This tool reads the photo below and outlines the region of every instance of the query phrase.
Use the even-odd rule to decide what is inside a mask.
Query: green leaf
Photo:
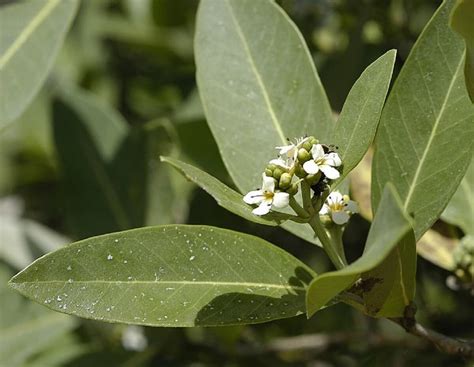
[[[246,219],[253,222],[266,225],[275,226],[286,220],[290,219],[292,216],[288,214],[272,212],[264,216],[258,216],[252,213],[253,207],[246,204],[243,200],[243,196],[230,188],[212,176],[201,170],[193,166],[170,157],[161,157],[162,161],[169,163],[188,179],[199,186],[214,198],[219,205],[233,213]]]
[[[88,237],[92,235],[130,228],[132,223],[128,212],[127,213],[116,186],[113,182],[101,153],[95,143],[89,130],[87,121],[81,114],[81,110],[76,109],[68,104],[58,100],[53,105],[53,126],[54,136],[64,187],[64,199],[66,211],[66,217],[74,234],[80,238]],[[110,120],[94,120],[94,122],[101,121],[101,125],[108,125]]]
[[[463,54],[462,40],[448,27],[448,17],[454,1],[445,1],[425,28],[412,50],[390,94],[383,110],[378,134],[376,138],[372,186],[372,205],[375,209],[379,202],[382,190],[387,182],[392,182],[403,200],[403,209],[414,217],[414,229],[417,240],[438,218],[457,188],[472,158],[474,137],[474,108],[469,99],[465,89],[462,70]]]
[[[373,317],[399,317],[403,315],[406,306],[408,306],[414,298],[416,281],[415,282],[416,268],[416,243],[413,232],[410,230],[398,243],[386,259],[374,269],[362,274],[359,289],[362,288],[361,296],[364,302],[364,312]]]
[[[277,247],[256,237],[232,231],[205,226],[180,226],[150,227],[104,235],[77,242],[41,258],[11,279],[10,285],[24,295],[54,310],[82,317],[104,321],[171,327],[210,326],[256,323],[294,316],[305,312],[304,302],[306,286],[314,276],[313,272],[300,261]]]
[[[58,340],[67,336],[68,331],[72,330],[77,324],[75,319],[62,315],[52,313],[34,303],[26,302],[21,296],[10,290],[7,286],[8,279],[11,275],[4,266],[0,266],[0,316],[0,365],[9,367],[22,366],[33,356],[58,342]]]
[[[458,0],[451,14],[450,26],[464,38],[466,50],[464,70],[466,86],[471,100],[474,104],[474,0]]]
[[[466,173],[457,190],[451,199],[441,216],[441,218],[447,222],[458,226],[463,230],[465,234],[474,234],[474,158],[470,164]]]
[[[172,147],[172,133],[164,121],[158,120],[129,129],[123,119],[117,112],[98,103],[94,99],[83,93],[65,91],[66,99],[55,102],[53,123],[55,142],[61,169],[66,217],[73,232],[79,238],[142,226],[148,224],[165,224],[183,220],[187,207],[186,199],[190,191],[185,182],[174,186],[173,177],[159,160],[160,154],[168,154]]]
[[[275,146],[286,144],[286,138],[302,137],[305,133],[314,135],[323,141],[328,138],[332,125],[331,109],[308,50],[301,35],[291,20],[272,0],[202,0],[197,17],[195,48],[198,86],[206,117],[230,175],[240,192],[248,192],[260,184],[262,171],[269,160],[276,157]]]
[[[339,294],[353,285],[362,278],[362,294],[368,293],[372,287],[366,288],[366,284],[373,286],[373,282],[364,282],[365,274],[375,270],[382,275],[382,280],[376,280],[384,283],[386,277],[392,285],[393,292],[400,288],[393,278],[392,269],[383,267],[384,261],[394,264],[391,258],[393,255],[405,272],[405,266],[409,267],[408,272],[399,279],[403,279],[408,299],[412,299],[413,277],[412,260],[401,256],[412,256],[414,243],[405,239],[411,229],[409,220],[403,212],[400,201],[390,183],[384,191],[380,206],[370,229],[363,255],[357,260],[346,268],[336,271],[325,273],[315,278],[309,286],[307,294],[307,316],[311,316]],[[377,295],[368,296],[370,304],[375,303],[374,299]],[[411,278],[406,280],[405,275]],[[384,303],[379,301],[379,305]],[[388,296],[382,298],[387,299]]]
[[[360,162],[372,143],[376,132],[385,98],[389,87],[393,69],[396,53],[395,49],[386,53],[366,68],[359,78],[353,86],[346,100],[338,121],[335,126],[333,136],[331,143],[339,147],[338,152],[343,162],[343,170],[340,178],[336,184],[342,181],[348,174]]]
[[[67,1],[55,0],[37,0],[20,2],[9,5],[5,5],[0,8],[0,22],[2,30],[0,34],[0,78],[3,91],[8,91],[8,99],[5,93],[0,100],[0,129],[19,116],[31,101],[44,82],[52,65],[75,13],[78,2],[74,0]]]
[[[105,104],[99,102],[96,96],[83,90],[68,88],[61,88],[59,96],[59,99],[73,109],[80,119],[83,125],[90,133],[91,138],[101,157],[106,161],[113,158],[129,131],[128,124],[118,112]]]

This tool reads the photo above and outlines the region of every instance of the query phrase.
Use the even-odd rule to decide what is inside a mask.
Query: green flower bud
[[[273,171],[278,167],[274,164],[268,164],[266,168],[267,169],[271,171]]]
[[[283,170],[282,170],[278,167],[276,167],[273,171],[273,177],[278,181],[283,173],[284,173]]]
[[[307,149],[300,148],[297,156],[299,161],[303,163],[311,159],[311,156]]]
[[[309,150],[310,152],[313,145],[309,140],[308,140],[303,143],[302,148],[309,152]]]
[[[282,174],[279,181],[279,187],[284,190],[290,187],[292,179],[292,177],[288,172],[287,174],[286,172]]]
[[[310,136],[308,140],[312,145],[320,143],[319,142],[314,136]]]
[[[296,195],[298,191],[298,184],[296,183],[293,184],[285,191],[291,195]]]
[[[297,177],[302,178],[306,177],[307,175],[303,168],[300,164],[296,164],[295,167],[295,173]]]
[[[321,176],[321,172],[320,171],[313,175],[307,175],[305,179],[307,183],[311,186],[312,186],[318,182],[320,180]]]
[[[265,170],[265,175],[269,177],[272,177],[273,173],[273,171],[267,168]]]

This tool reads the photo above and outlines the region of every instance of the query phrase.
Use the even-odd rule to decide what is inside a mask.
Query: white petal
[[[295,149],[295,145],[293,144],[289,144],[291,145],[283,146],[276,147],[276,149],[279,149],[279,153],[280,155],[284,155],[286,154],[289,156],[293,156],[293,154],[294,154],[292,150]]]
[[[358,205],[357,202],[350,200],[349,200],[346,205],[345,210],[346,210],[352,213],[358,213],[359,211]]]
[[[323,205],[320,211],[319,212],[320,215],[325,215],[329,214],[330,210],[330,208],[327,204],[323,204]]]
[[[276,158],[278,159],[273,159],[268,163],[276,165],[285,169],[289,169],[290,167],[288,166],[286,161],[280,158]]]
[[[328,165],[325,164],[320,166],[319,167],[326,177],[332,180],[336,179],[340,177],[340,175],[339,171],[332,167]]]
[[[275,181],[273,177],[269,177],[264,174],[262,174],[263,182],[262,186],[262,190],[265,192],[274,192],[275,185]]]
[[[307,141],[308,141],[309,137],[305,137],[303,138],[304,137],[297,139],[296,138],[297,142],[296,147],[299,148]]]
[[[347,223],[350,217],[349,214],[344,211],[334,211],[336,212],[332,212],[331,217],[334,223],[341,225]]]
[[[326,155],[326,163],[330,165],[336,167],[340,166],[342,163],[342,162],[338,154],[334,152],[333,152]]]
[[[263,191],[261,190],[254,190],[256,191],[251,191],[244,196],[243,199],[247,204],[258,204],[262,202],[264,197],[263,195]]]
[[[329,204],[329,205],[342,202],[343,200],[343,195],[338,191],[334,191],[330,193],[327,200]]]
[[[324,150],[321,144],[314,144],[311,150],[312,157],[316,160],[325,156]]]
[[[309,160],[303,164],[303,170],[309,174],[315,174],[319,171],[319,167],[318,166],[315,162],[314,160]]]
[[[271,201],[265,200],[267,201],[262,201],[262,203],[256,208],[252,210],[252,213],[259,216],[267,214],[270,211],[271,207]]]
[[[289,205],[289,194],[285,192],[276,192],[274,196],[272,205],[277,208],[283,208]]]

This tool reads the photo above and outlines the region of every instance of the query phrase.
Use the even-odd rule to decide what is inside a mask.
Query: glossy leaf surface
[[[257,323],[294,316],[305,312],[305,290],[314,275],[311,270],[293,256],[263,240],[246,234],[211,227],[209,226],[172,226],[150,227],[104,235],[77,242],[41,258],[11,279],[10,285],[26,296],[54,310],[96,320],[159,326],[182,327],[201,325],[206,326]]]

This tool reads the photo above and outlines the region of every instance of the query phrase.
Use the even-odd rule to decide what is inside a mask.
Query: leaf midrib
[[[233,8],[230,2],[227,0],[225,1],[229,8],[231,17],[236,29],[238,35],[241,41],[250,65],[260,87],[272,121],[279,136],[283,144],[287,143],[286,142],[285,134],[282,130],[278,119],[271,103],[269,96],[259,72],[254,61],[253,57],[242,30],[236,18],[235,17]]]
[[[463,63],[463,58],[461,58],[456,68],[454,73],[442,105],[439,111],[438,116],[431,132],[427,143],[424,150],[421,158],[418,165],[414,176],[407,195],[404,201],[403,209],[406,211],[410,203],[413,194],[415,190],[420,173],[425,162],[429,151],[437,132],[441,119],[444,114],[447,104],[449,98],[457,77],[459,70]]]
[[[148,285],[152,284],[157,285],[201,285],[224,286],[254,287],[257,288],[266,288],[299,290],[303,291],[307,288],[303,287],[279,284],[243,282],[227,282],[219,281],[221,282],[203,281],[169,281],[153,280],[147,281],[133,280],[119,281],[97,280],[75,280],[71,283],[67,280],[37,280],[39,281],[16,282],[10,282],[15,287],[22,285],[39,284],[62,284],[66,283],[71,285],[78,284],[103,284],[108,285],[113,284],[144,285]]]
[[[408,296],[407,293],[404,281],[403,264],[401,257],[400,250],[400,246],[397,246],[396,249],[397,259],[399,271],[400,280],[400,284],[402,292],[404,303],[406,305],[408,305],[410,301]]]
[[[10,60],[14,55],[28,39],[29,37],[47,17],[55,8],[59,2],[59,0],[49,0],[45,5],[36,15],[32,20],[23,30],[20,34],[10,46],[6,51],[4,55],[0,59],[0,69],[2,69]]]

